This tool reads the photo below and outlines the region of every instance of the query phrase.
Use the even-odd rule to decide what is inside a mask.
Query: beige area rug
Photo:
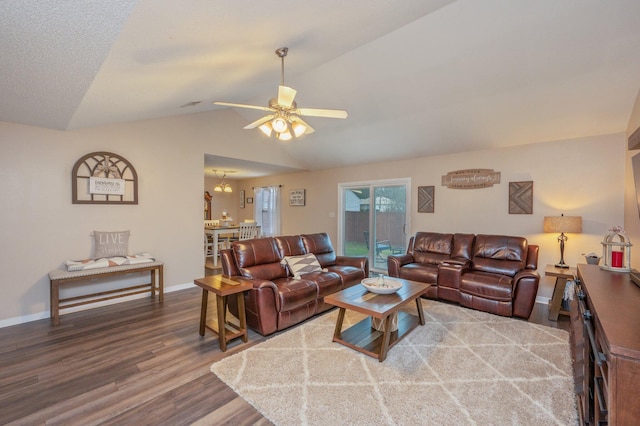
[[[423,299],[427,324],[418,327],[389,351],[387,359],[382,362],[331,341],[338,310],[331,312],[212,365],[211,370],[268,419],[278,425],[463,425],[574,425],[578,422],[574,395],[568,335],[565,331]],[[362,319],[362,314],[346,312],[345,327]]]

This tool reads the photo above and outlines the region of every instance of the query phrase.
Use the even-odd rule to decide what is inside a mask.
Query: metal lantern
[[[603,247],[603,255],[602,253],[603,264],[599,266],[605,270],[621,272],[628,272],[631,270],[630,265],[630,253],[632,244],[629,239],[619,227],[610,229],[611,232],[607,235],[601,243]]]

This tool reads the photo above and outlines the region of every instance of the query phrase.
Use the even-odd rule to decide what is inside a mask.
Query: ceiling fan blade
[[[331,118],[337,118],[344,119],[348,117],[348,112],[344,110],[321,109],[307,108],[298,108],[296,111],[297,114],[305,116],[309,116]]]
[[[315,132],[315,130],[306,122],[299,117],[294,115],[291,115],[290,117],[292,122],[299,122],[303,124],[306,128],[304,134],[309,134]]]
[[[270,120],[274,118],[276,116],[274,115],[267,115],[251,123],[243,128],[244,129],[253,129]]]
[[[295,96],[297,92],[295,89],[285,86],[280,85],[278,92],[278,98],[277,100],[278,104],[286,108],[290,108],[292,106]]]
[[[225,106],[244,108],[255,109],[266,111],[274,112],[275,110],[270,107],[242,104],[225,102],[217,101],[212,102],[216,105]]]

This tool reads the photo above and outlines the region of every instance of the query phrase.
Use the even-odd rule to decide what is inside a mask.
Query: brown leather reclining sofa
[[[231,248],[220,251],[223,274],[231,276],[238,276],[253,283],[253,289],[245,293],[245,306],[247,325],[264,336],[299,323],[332,307],[324,302],[325,296],[359,283],[369,275],[368,258],[361,257],[336,256],[329,237],[326,233],[304,235],[269,237],[234,242]],[[288,266],[281,263],[285,256],[298,256],[310,253],[314,254],[323,270],[304,274],[298,278],[294,277]],[[230,301],[229,308],[232,313],[237,314],[237,307]]]
[[[527,244],[527,239],[520,237],[492,235],[451,234],[419,232],[410,240],[406,254],[388,256],[388,274],[392,276],[432,284],[428,298],[445,300],[458,303],[463,306],[504,316],[511,316],[529,318],[535,302],[540,277],[536,270],[537,266],[539,246]]]

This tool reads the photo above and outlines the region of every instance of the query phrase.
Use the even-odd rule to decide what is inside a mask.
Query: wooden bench
[[[77,306],[143,293],[150,292],[153,299],[157,291],[160,303],[163,303],[163,262],[154,261],[154,262],[130,265],[124,265],[77,271],[70,271],[59,269],[49,272],[50,286],[50,317],[53,325],[59,325],[60,310]],[[112,290],[104,291],[59,299],[60,285],[74,281],[85,281],[98,278],[144,272],[148,271],[150,275],[150,283],[143,284]]]

